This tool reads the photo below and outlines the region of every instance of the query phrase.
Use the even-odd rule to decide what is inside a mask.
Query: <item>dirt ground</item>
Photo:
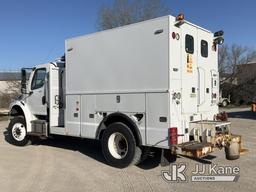
[[[217,151],[203,160],[196,160],[183,157],[178,158],[176,163],[187,163],[188,167],[188,174],[194,168],[196,164],[202,165],[211,164],[239,166],[240,170],[240,176],[238,182],[193,182],[189,181],[185,183],[167,182],[162,178],[162,170],[169,170],[169,167],[163,167],[159,166],[159,158],[151,158],[147,160],[139,166],[134,166],[124,169],[118,169],[108,166],[105,162],[101,152],[100,142],[92,140],[83,140],[71,138],[59,138],[55,140],[44,140],[32,145],[24,147],[17,147],[13,146],[6,141],[7,136],[6,129],[8,121],[0,121],[0,181],[1,187],[0,191],[7,192],[55,192],[110,191],[203,191],[249,191],[255,191],[256,187],[256,163],[256,114],[251,113],[248,108],[228,109],[228,113],[232,124],[232,132],[242,135],[245,147],[249,149],[249,152],[241,156],[240,159],[233,161],[226,160],[224,151]]]

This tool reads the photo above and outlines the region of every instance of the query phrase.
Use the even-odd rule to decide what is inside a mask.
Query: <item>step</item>
[[[206,156],[211,153],[213,152],[213,147],[212,143],[203,143],[196,141],[190,141],[192,142],[188,142],[178,145],[178,147],[180,147],[184,155],[192,157],[199,158]]]
[[[47,136],[48,134],[48,122],[45,120],[33,120],[32,122],[31,120],[32,130],[32,131],[28,133],[28,135],[43,136]]]

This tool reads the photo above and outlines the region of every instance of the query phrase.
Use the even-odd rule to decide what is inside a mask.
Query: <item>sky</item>
[[[95,32],[97,31],[97,18],[100,7],[104,4],[109,5],[114,0],[19,0],[0,0],[0,70],[4,71],[13,70],[18,70],[22,67],[31,67],[35,65],[50,62],[64,54],[64,45],[66,39]],[[213,32],[223,29],[225,33],[225,44],[230,44],[234,43],[249,47],[256,48],[256,9],[256,0],[213,0],[162,0],[170,8],[170,14],[175,16],[180,13],[185,13],[185,19],[209,30]]]

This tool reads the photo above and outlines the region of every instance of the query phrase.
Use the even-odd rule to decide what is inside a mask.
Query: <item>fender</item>
[[[16,108],[20,108],[22,111],[23,112],[26,123],[27,132],[31,132],[32,130],[31,121],[36,119],[36,117],[32,114],[31,113],[29,107],[24,101],[20,100],[15,100],[17,101],[12,102],[9,107],[10,114],[11,116],[11,111]]]
[[[100,136],[102,130],[106,129],[108,125],[114,122],[121,122],[125,124],[130,128],[133,133],[137,143],[139,146],[142,145],[142,139],[141,134],[138,128],[138,127],[134,121],[129,117],[126,114],[118,112],[116,112],[111,114],[110,114],[103,119],[98,128],[96,132],[96,139],[100,139],[101,134]]]

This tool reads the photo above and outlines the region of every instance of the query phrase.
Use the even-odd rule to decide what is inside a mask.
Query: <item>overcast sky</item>
[[[50,61],[64,54],[64,43],[65,39],[85,34],[96,32],[97,15],[99,9],[102,4],[109,4],[113,0],[21,0],[1,0],[0,9],[0,70],[18,69],[22,67],[27,67]],[[256,32],[256,1],[252,0],[235,1],[229,0],[208,0],[163,0],[170,9],[172,15],[176,15],[182,11],[185,15],[186,20],[197,24],[214,32],[222,28],[225,32],[225,43],[229,44],[233,43],[240,44],[251,47],[256,47],[256,40],[255,36]]]

